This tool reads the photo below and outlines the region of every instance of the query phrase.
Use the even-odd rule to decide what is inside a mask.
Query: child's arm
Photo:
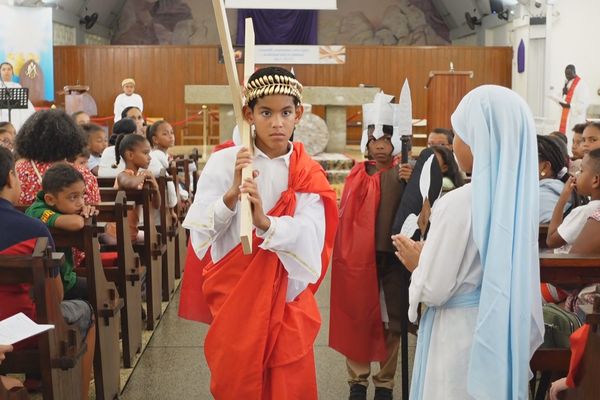
[[[146,175],[131,175],[124,171],[117,174],[117,184],[119,187],[119,189],[128,190],[136,190],[139,186],[143,184],[146,179]]]
[[[563,211],[571,196],[572,191],[573,193],[575,179],[574,177],[570,177],[565,184],[560,196],[555,206],[549,226],[546,243],[549,248],[557,248],[567,243],[560,235],[558,232],[558,228],[563,221]]]
[[[85,219],[98,214],[98,212],[93,206],[85,205],[79,214],[74,214],[68,215],[62,214],[55,219],[54,223],[54,227],[65,230],[72,231],[78,231],[84,228],[85,223]]]

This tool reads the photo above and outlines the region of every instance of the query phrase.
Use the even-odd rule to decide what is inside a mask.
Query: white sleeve
[[[114,116],[114,122],[116,122],[120,120],[121,118],[121,113],[123,109],[120,103],[120,95],[118,95],[115,99],[113,110]]]
[[[198,191],[193,203],[190,208],[183,223],[183,227],[190,230],[192,245],[197,256],[203,258],[207,250],[219,236],[223,232],[229,228],[233,217],[237,212],[237,204],[235,210],[231,210],[223,203],[223,196],[232,184],[233,160],[225,154],[220,154],[227,151],[223,150],[210,158],[202,172],[199,181],[199,186],[203,189]]]
[[[462,264],[464,256],[468,246],[471,232],[471,221],[470,210],[466,212],[459,210],[450,210],[447,204],[452,192],[437,201],[433,208],[430,220],[431,224],[426,241],[422,250],[417,268],[413,271],[409,291],[409,319],[415,323],[417,316],[418,304],[422,302],[429,306],[438,306],[446,303],[448,299],[452,296],[453,290],[458,284],[458,274]]]
[[[275,217],[268,216],[271,221],[270,228],[265,232],[257,229],[256,234],[265,241],[259,246],[263,249],[272,251],[276,253],[287,271],[289,279],[302,282],[306,284],[316,282],[321,274],[321,255],[324,243],[325,231],[325,215],[323,203],[319,195],[310,193],[298,193],[296,211],[293,217],[289,216]]]
[[[143,100],[141,96],[142,95],[138,95],[139,99],[139,107],[141,112],[143,112],[144,105],[143,104]]]
[[[588,215],[585,211],[587,206],[582,206],[574,208],[558,227],[557,231],[561,238],[568,244],[572,245],[575,241],[579,235],[585,224],[587,220]]]

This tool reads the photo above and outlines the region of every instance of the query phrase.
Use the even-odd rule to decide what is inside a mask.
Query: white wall
[[[591,104],[600,105],[600,96],[596,93],[600,88],[600,55],[595,48],[595,31],[598,25],[597,20],[600,15],[600,0],[564,0],[548,1],[554,5],[545,6],[546,0],[542,0],[543,8],[519,6],[511,22],[502,26],[492,26],[485,20],[497,18],[489,15],[483,19],[483,25],[472,35],[453,40],[453,44],[462,45],[467,43],[491,46],[513,46],[513,69],[512,88],[527,100],[535,115],[540,120],[558,120],[560,113],[560,107],[545,97],[549,93],[558,94],[564,84],[564,67],[569,64],[575,64],[577,71],[589,88]],[[525,44],[525,56],[526,64],[524,73],[517,73],[517,49],[521,39]],[[543,15],[548,10],[551,14],[546,16],[549,23],[548,30],[546,25],[529,25],[529,17]],[[540,128],[547,131],[550,126]]]

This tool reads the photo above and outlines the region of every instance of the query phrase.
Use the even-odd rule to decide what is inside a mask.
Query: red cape
[[[333,245],[337,224],[337,212],[335,192],[331,188],[321,167],[308,156],[301,144],[295,142],[290,161],[289,186],[272,210],[268,214],[273,216],[294,215],[296,204],[296,192],[320,194],[324,204],[326,221],[325,243],[322,253],[322,270],[321,279],[307,291],[302,292],[294,302],[286,303],[287,273],[276,253],[257,248],[263,240],[254,236],[254,246],[252,255],[243,255],[240,244],[217,263],[208,262],[203,269],[204,282],[201,288],[197,288],[198,281],[193,283],[202,298],[185,299],[182,291],[182,304],[205,300],[213,319],[205,341],[205,354],[211,373],[211,391],[214,397],[220,399],[316,399],[317,394],[313,350],[314,341],[320,327],[320,315],[313,295],[326,272]],[[188,283],[188,295],[192,292]],[[196,316],[206,317],[202,312]]]
[[[571,351],[571,357],[569,370],[566,382],[567,386],[571,388],[575,388],[580,378],[579,374],[588,339],[590,332],[590,325],[586,323],[581,327],[572,333],[570,337]]]
[[[340,223],[333,254],[331,285],[330,328],[329,345],[350,359],[361,362],[382,361],[386,359],[387,352],[385,344],[383,325],[381,316],[379,287],[376,266],[375,227],[380,198],[380,172],[370,176],[366,170],[368,161],[356,165],[346,179],[340,207]]]

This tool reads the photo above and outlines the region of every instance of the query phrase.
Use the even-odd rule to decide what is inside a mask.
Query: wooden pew
[[[157,321],[160,317],[161,313],[162,269],[162,257],[166,250],[166,246],[162,245],[162,240],[160,235],[155,228],[154,215],[154,209],[152,206],[152,198],[159,193],[150,187],[150,183],[146,182],[141,190],[129,190],[124,192],[129,202],[133,201],[137,206],[141,205],[143,209],[143,214],[144,224],[143,228],[144,234],[144,239],[143,243],[134,243],[133,248],[139,254],[143,264],[146,269],[146,295],[147,311],[148,317],[146,323],[147,330],[153,330]],[[114,201],[118,193],[118,189],[102,188],[100,190],[102,201]]]
[[[180,279],[184,270],[187,251],[187,242],[188,238],[187,231],[182,225],[184,219],[187,211],[187,208],[183,206],[182,202],[178,202],[175,208],[175,211],[178,217],[178,222],[176,228],[175,251],[175,278]],[[178,169],[176,165],[171,165],[170,174],[173,178],[178,198],[180,198],[179,194],[180,188],[180,179],[177,173]],[[191,197],[191,192],[189,189],[188,191]]]
[[[600,282],[600,256],[595,256],[572,254],[564,254],[542,253],[540,257],[540,274],[541,282],[550,283],[557,286],[565,285],[582,287],[589,284]],[[534,353],[530,364],[532,371],[542,371],[542,378],[537,386],[532,381],[532,390],[535,394],[535,400],[544,400],[550,381],[566,375],[569,366],[570,354],[570,349],[539,349]]]
[[[571,400],[577,400],[596,399],[600,398],[600,308],[600,298],[596,297],[593,307],[590,305],[582,307],[586,312],[586,321],[591,327],[586,346],[583,358],[578,375],[579,380],[577,388],[569,389],[566,394],[566,399]]]
[[[4,285],[31,284],[33,297],[36,307],[36,321],[42,324],[53,324],[55,328],[38,336],[38,349],[17,350],[6,354],[6,358],[0,366],[0,373],[41,373],[42,381],[42,392],[44,400],[79,400],[82,396],[82,391],[88,392],[88,388],[81,388],[82,358],[88,348],[81,340],[79,329],[66,323],[60,308],[61,299],[59,293],[55,292],[52,273],[57,274],[65,256],[61,253],[49,253],[47,238],[38,238],[32,255],[9,256],[5,255],[0,256],[0,282]],[[2,399],[28,399],[22,390],[10,394],[5,390],[1,392]]]
[[[127,203],[125,192],[119,190],[114,203],[104,202],[99,204],[95,207],[99,212],[97,219],[103,222],[112,222],[116,224],[117,242],[115,249],[118,255],[116,268],[104,268],[107,279],[115,283],[125,305],[121,313],[121,326],[123,345],[123,364],[126,369],[132,367],[135,355],[141,351],[142,327],[141,306],[141,278],[145,272],[145,268],[141,266],[140,258],[134,251],[131,243],[129,227],[127,217],[127,212],[133,210],[135,206],[134,202]]]
[[[29,395],[27,391],[24,387],[18,388],[14,388],[10,391],[6,389],[3,385],[0,385],[0,400],[28,400],[30,399]]]
[[[119,297],[115,284],[107,281],[102,265],[98,235],[104,231],[104,226],[96,224],[93,219],[87,219],[82,231],[67,231],[54,228],[50,229],[56,247],[76,247],[85,252],[85,263],[89,301],[95,311],[97,331],[96,342],[96,349],[94,357],[94,375],[97,399],[116,399],[120,393],[120,365],[119,334],[120,314],[124,304],[123,299]]]
[[[159,192],[162,199],[159,210],[160,220],[160,225],[157,226],[161,237],[162,244],[166,246],[166,250],[162,257],[162,301],[169,301],[171,295],[174,291],[175,269],[175,246],[176,226],[173,222],[171,216],[167,203],[168,190],[167,187],[168,182],[172,181],[171,177],[168,177],[165,169],[162,169],[157,180],[159,188]]]

